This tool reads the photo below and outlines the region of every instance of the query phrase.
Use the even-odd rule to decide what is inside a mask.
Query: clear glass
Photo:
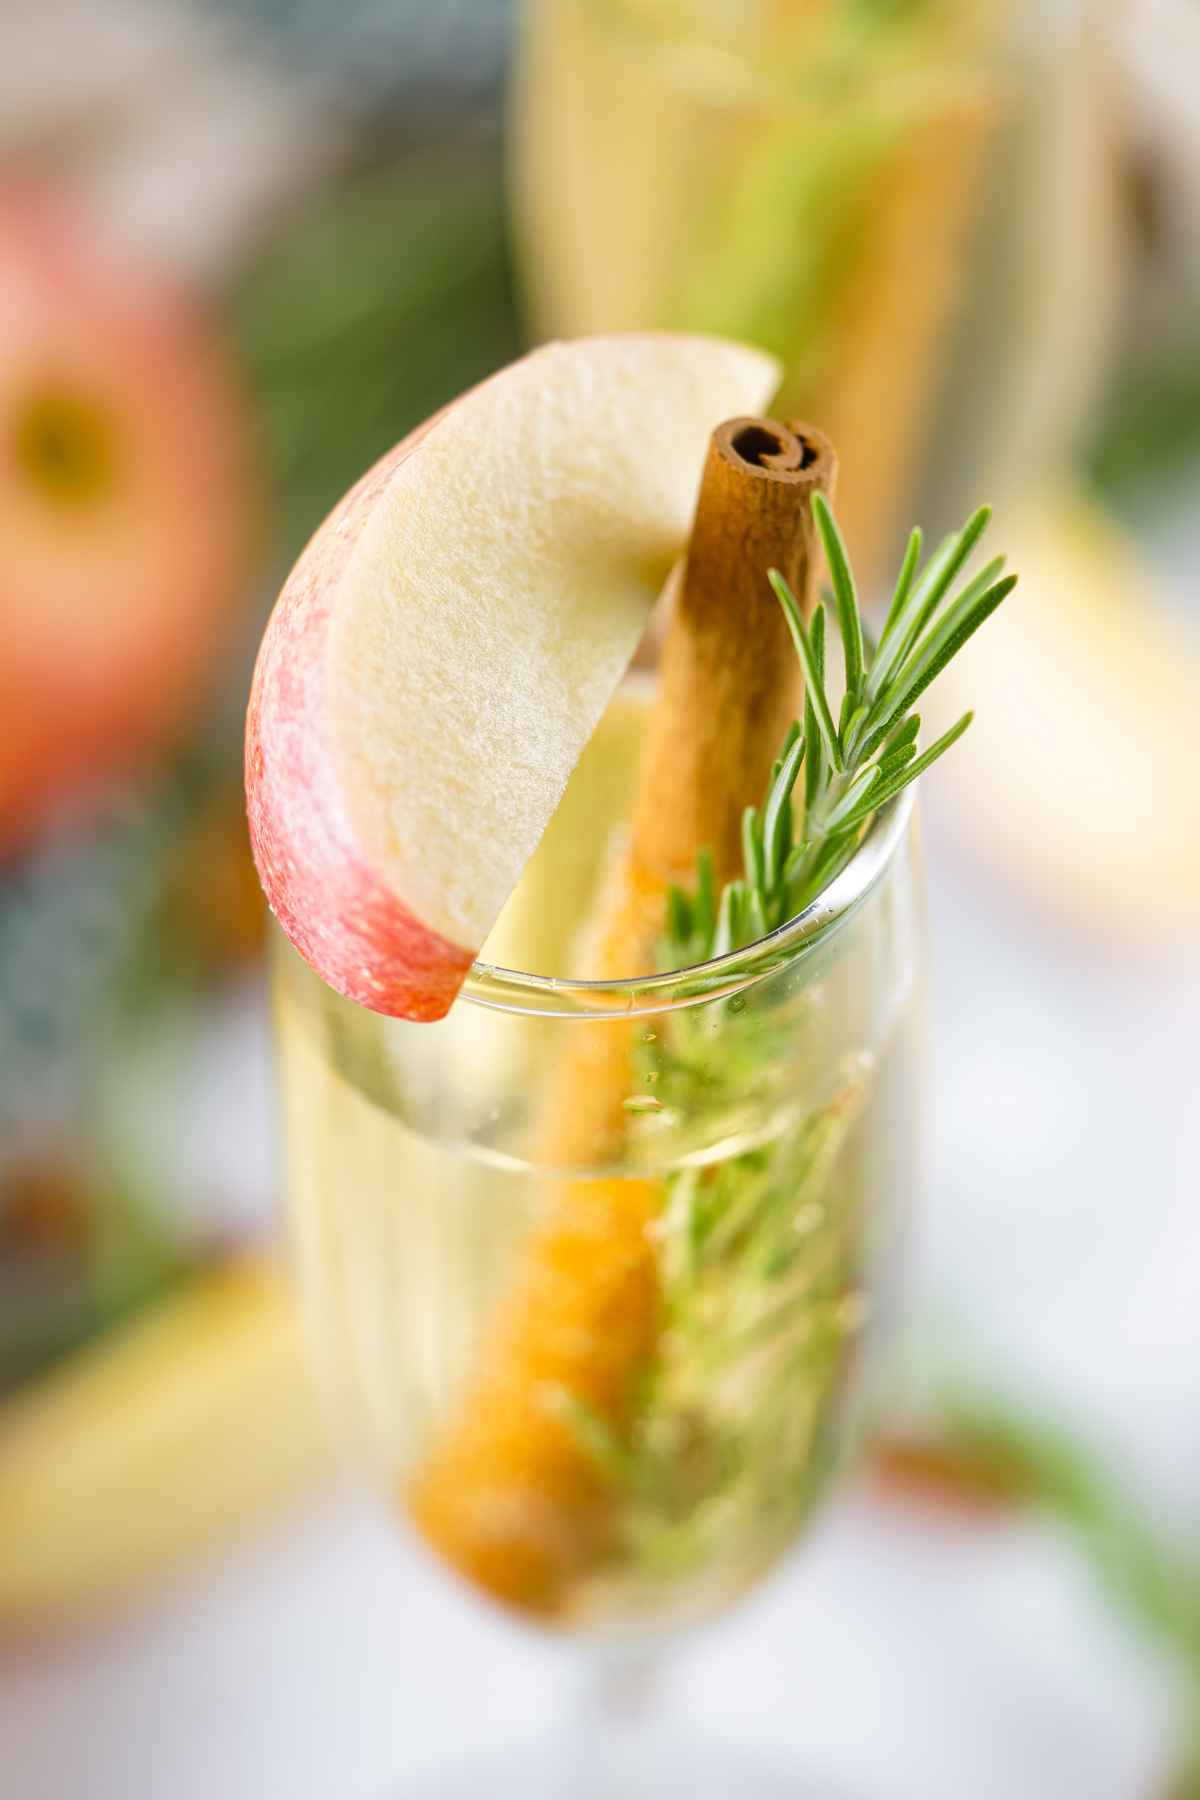
[[[839,513],[861,579],[887,576],[913,521],[940,534],[988,494],[996,502],[1057,470],[1091,412],[1119,304],[1123,238],[1097,11],[1079,0],[558,0],[526,0],[509,135],[519,268],[530,327],[537,338],[622,329],[698,329],[762,344],[780,357],[786,375],[777,410],[818,423],[840,450]]]
[[[487,950],[516,966],[479,962],[447,1019],[431,1026],[386,1019],[339,998],[278,938],[276,996],[290,1202],[300,1286],[317,1366],[333,1418],[438,1556],[483,1594],[552,1627],[633,1647],[722,1608],[766,1573],[793,1543],[849,1448],[885,1335],[915,1180],[923,944],[917,852],[907,794],[878,819],[853,862],[810,910],[749,950],[679,973],[601,984],[571,979],[571,959],[625,806],[643,707],[622,696],[604,722]],[[590,1158],[575,1127],[615,1081],[623,1128]]]

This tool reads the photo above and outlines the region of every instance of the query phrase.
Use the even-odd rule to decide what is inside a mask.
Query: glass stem
[[[570,1734],[574,1748],[570,1785],[564,1791],[574,1800],[624,1800],[638,1791],[638,1778],[645,1775],[647,1751],[661,1690],[662,1652],[660,1648],[610,1647],[592,1652],[576,1706],[575,1730]]]

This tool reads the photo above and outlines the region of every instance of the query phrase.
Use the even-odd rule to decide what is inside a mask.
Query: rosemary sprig
[[[832,509],[819,493],[813,500],[814,517],[830,570],[831,592],[806,626],[792,589],[776,569],[768,575],[788,624],[805,679],[805,712],[785,737],[762,806],[748,806],[742,822],[743,873],[715,896],[711,856],[701,852],[693,893],[674,886],[669,893],[663,959],[666,968],[681,968],[744,947],[803,911],[849,862],[875,814],[942,756],[972,723],[969,711],[927,749],[919,750],[917,700],[1016,584],[1016,575],[1003,575],[1004,558],[993,559],[951,597],[951,591],[986,529],[991,511],[982,507],[921,566],[921,533],[912,533],[878,642],[873,643],[865,627],[849,558]],[[833,617],[841,648],[845,691],[836,717],[825,682],[827,617]],[[795,838],[796,789],[801,769],[805,768],[802,834]]]
[[[861,1179],[851,1144],[872,1094],[869,1066],[850,1058],[829,1098],[766,1144],[705,1168],[679,1167],[667,1180],[658,1227],[661,1332],[657,1352],[643,1371],[627,1426],[617,1429],[577,1395],[558,1390],[547,1396],[596,1471],[622,1499],[618,1546],[642,1582],[665,1583],[706,1570],[710,1579],[764,1562],[789,1540],[828,1479],[834,1446],[826,1440],[831,1409],[851,1341],[864,1323],[864,1307],[856,1279]],[[770,1046],[757,1034],[757,1056],[770,1058]]]
[[[747,1107],[779,1120],[771,1136],[716,1161],[682,1162],[666,1174],[655,1229],[662,1331],[619,1428],[574,1393],[547,1396],[621,1504],[612,1567],[626,1558],[639,1580],[669,1582],[699,1572],[737,1581],[789,1539],[822,1487],[838,1434],[828,1429],[866,1303],[863,1263],[869,1236],[863,1214],[887,1116],[890,1044],[862,1043],[829,1066],[829,1047],[783,994],[682,1009],[638,1046],[634,1062],[647,1091],[627,1103],[633,1136],[660,1140],[690,1116],[744,1118]],[[801,911],[847,863],[876,811],[936,760],[969,725],[969,714],[924,752],[912,701],[1012,587],[996,563],[949,596],[988,520],[980,511],[920,569],[921,539],[913,534],[877,645],[865,629],[848,558],[830,508],[818,497],[813,507],[831,571],[832,593],[807,627],[786,581],[771,573],[807,681],[804,713],[785,736],[761,807],[747,807],[742,824],[742,873],[718,892],[711,853],[700,852],[693,888],[672,887],[667,899],[663,953],[667,967],[687,966],[749,943]],[[781,1111],[772,1086],[807,1036],[811,1054],[820,1040],[833,1085],[817,1084],[800,1112]],[[836,715],[826,685],[826,620],[832,617],[841,647],[845,692]]]

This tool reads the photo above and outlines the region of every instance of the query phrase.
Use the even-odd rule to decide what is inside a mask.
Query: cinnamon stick
[[[480,1346],[478,1370],[450,1424],[409,1487],[408,1501],[421,1530],[450,1563],[488,1592],[530,1611],[550,1614],[562,1607],[572,1578],[601,1551],[612,1523],[608,1490],[558,1397],[581,1404],[619,1431],[626,1420],[633,1381],[655,1344],[657,1273],[650,1228],[662,1201],[660,1181],[615,1176],[561,1182],[547,1216],[526,1246],[511,1285]],[[742,808],[761,797],[779,746],[801,703],[795,658],[766,570],[779,567],[799,596],[809,596],[816,554],[810,497],[833,486],[836,459],[827,439],[810,427],[739,418],[719,427],[710,443],[691,540],[666,641],[657,699],[649,720],[628,838],[601,893],[585,973],[610,980],[647,972],[663,925],[666,886],[691,878],[699,848],[710,846],[720,880],[738,868]],[[630,1076],[631,1026],[623,1020],[574,1026],[535,1134],[534,1162],[557,1169],[594,1168],[619,1147]]]
[[[582,957],[585,977],[609,981],[651,972],[669,885],[691,883],[698,849],[709,846],[718,883],[733,877],[740,867],[742,809],[762,798],[775,756],[803,698],[797,664],[783,615],[766,579],[769,568],[778,567],[807,610],[811,604],[816,557],[811,502],[814,492],[833,493],[837,459],[828,438],[809,425],[739,417],[718,427],[710,441],[689,548],[663,652],[658,689],[646,730],[627,840],[609,872]],[[578,1032],[544,1108],[537,1160],[559,1166],[593,1165],[620,1136],[628,1079],[628,1029],[615,1021]]]
[[[827,439],[809,426],[743,418],[720,425],[710,442],[682,584],[666,642],[656,703],[650,718],[632,817],[630,855],[637,869],[662,884],[693,877],[698,848],[711,848],[718,880],[733,876],[739,865],[743,806],[760,799],[784,735],[797,712],[800,696],[797,662],[783,615],[765,577],[772,566],[780,569],[798,596],[807,594],[814,562],[813,493],[832,491],[835,455]],[[637,974],[645,967],[639,963],[614,973]]]

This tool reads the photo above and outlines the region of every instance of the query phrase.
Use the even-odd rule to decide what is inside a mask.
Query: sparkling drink
[[[383,1018],[334,995],[280,938],[276,987],[291,1210],[303,1300],[332,1414],[439,1553],[484,1592],[540,1617],[579,1627],[639,1629],[718,1606],[764,1571],[791,1542],[848,1444],[883,1330],[913,1179],[922,946],[916,854],[906,795],[882,813],[849,866],[814,906],[763,944],[682,973],[602,984],[575,981],[579,936],[627,803],[643,708],[636,688],[625,689],[590,746],[544,841],[448,1018],[433,1026]],[[619,1141],[590,1157],[556,1160],[554,1120],[592,1103],[598,1070],[617,1058],[627,1067]]]

